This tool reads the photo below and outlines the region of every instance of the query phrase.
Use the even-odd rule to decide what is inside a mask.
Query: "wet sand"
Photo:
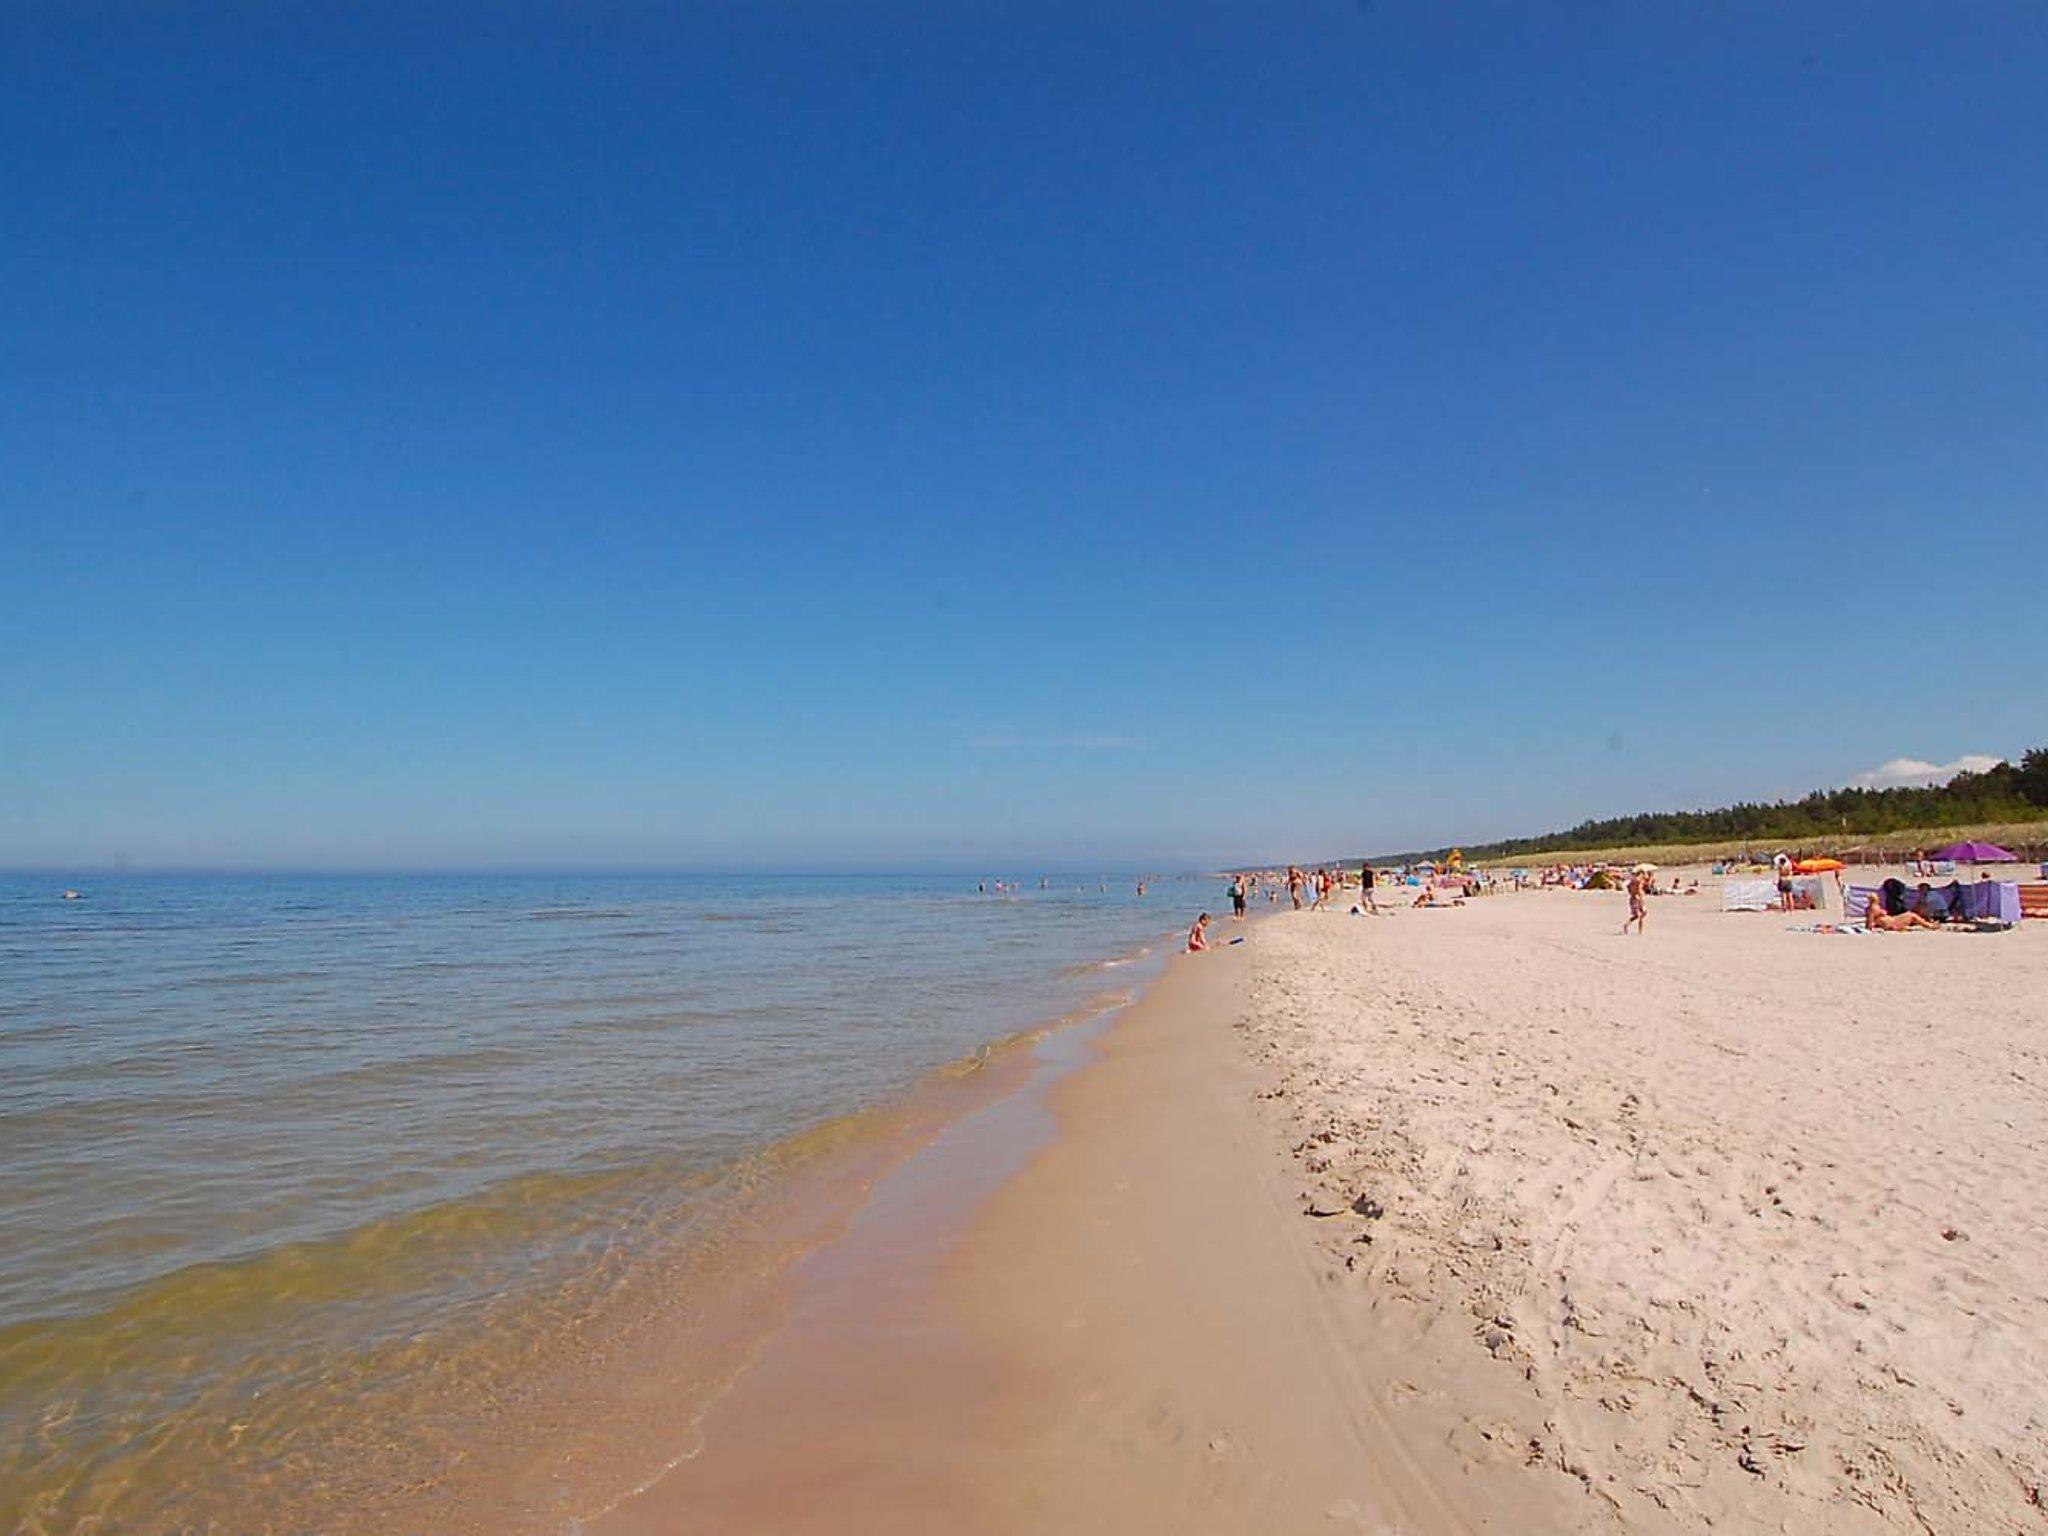
[[[1175,962],[1171,972],[1099,1037],[1056,1036],[1047,1075],[1009,1102],[962,1122],[885,1186],[845,1239],[801,1275],[791,1320],[704,1423],[704,1451],[588,1528],[593,1536],[712,1532],[1463,1531],[1521,1529],[1542,1501],[1514,1478],[1463,1468],[1449,1490],[1388,1421],[1389,1391],[1371,1359],[1372,1321],[1334,1308],[1327,1266],[1309,1235],[1274,1127],[1259,1116],[1254,1079],[1236,1035],[1254,942]]]

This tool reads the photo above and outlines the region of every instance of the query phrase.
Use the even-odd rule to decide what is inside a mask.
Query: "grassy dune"
[[[1746,850],[1767,855],[1782,850],[1797,856],[1834,856],[1862,863],[1900,862],[1916,849],[1931,850],[1965,840],[1991,842],[2023,855],[2048,851],[2048,818],[2021,822],[2004,822],[1878,833],[1849,832],[1786,840],[1755,839],[1673,844],[1658,844],[1552,852],[1474,861],[1489,867],[1536,867],[1558,863],[1603,862],[1616,863],[1646,861],[1664,865],[1695,864],[1740,857]]]

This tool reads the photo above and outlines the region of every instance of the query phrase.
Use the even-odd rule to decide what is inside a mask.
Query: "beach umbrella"
[[[2009,851],[1996,845],[1975,841],[1964,841],[1936,851],[1935,858],[1962,863],[2012,862],[2017,857]]]

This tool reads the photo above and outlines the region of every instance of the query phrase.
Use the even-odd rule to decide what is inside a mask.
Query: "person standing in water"
[[[1229,887],[1229,893],[1233,908],[1233,918],[1242,921],[1246,916],[1247,894],[1247,885],[1245,876],[1241,873],[1234,874]]]

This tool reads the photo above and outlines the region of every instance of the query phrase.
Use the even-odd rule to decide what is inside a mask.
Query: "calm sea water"
[[[749,1161],[823,1123],[884,1105],[942,1065],[1083,1006],[1164,949],[1215,882],[1166,882],[1141,901],[1128,881],[1064,878],[999,897],[950,878],[474,877],[143,877],[90,881],[72,902],[50,880],[0,878],[0,1529],[226,1528],[178,1511],[178,1500],[230,1473],[274,1484],[286,1511],[295,1468],[331,1479],[356,1433],[405,1476],[398,1448],[432,1444],[434,1425],[351,1426],[353,1412],[450,1414],[415,1376],[461,1358],[467,1407],[525,1388],[504,1353],[464,1356],[450,1341],[467,1328],[525,1358],[560,1362],[584,1298],[630,1261],[633,1241],[716,1243],[720,1192]]]

